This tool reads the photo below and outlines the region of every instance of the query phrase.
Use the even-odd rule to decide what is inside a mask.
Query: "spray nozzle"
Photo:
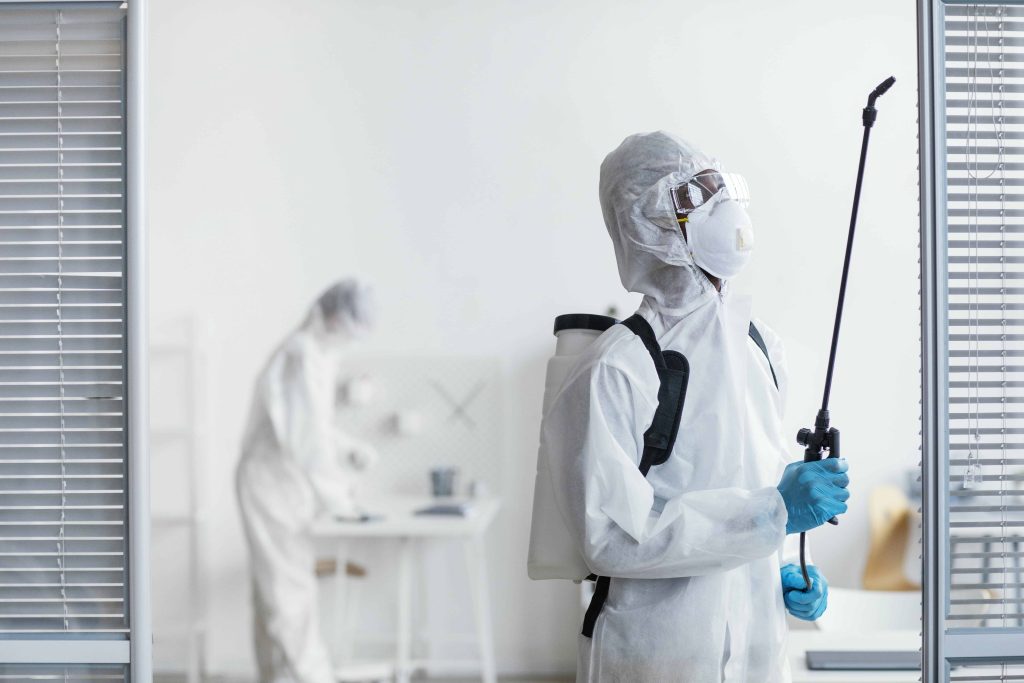
[[[895,77],[890,76],[873,90],[869,96],[867,107],[873,107],[876,99],[886,93],[892,86],[895,82]]]
[[[877,117],[877,111],[874,106],[876,99],[888,91],[895,82],[895,78],[891,76],[880,84],[870,93],[866,107],[862,110],[862,120],[864,127],[868,128],[872,127]]]

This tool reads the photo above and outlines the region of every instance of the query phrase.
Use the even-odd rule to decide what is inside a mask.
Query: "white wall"
[[[832,406],[852,468],[853,509],[840,526],[813,534],[816,558],[837,585],[857,584],[866,534],[865,495],[877,482],[898,480],[900,468],[916,463],[918,409],[914,3],[875,0],[854,3],[721,1],[381,0],[151,0],[150,154],[153,318],[156,324],[184,313],[198,316],[209,327],[210,446],[206,485],[213,521],[205,544],[210,557],[210,668],[221,673],[251,671],[245,549],[234,504],[232,478],[252,380],[264,358],[320,287],[339,275],[358,272],[377,284],[383,311],[375,344],[381,351],[487,353],[505,358],[508,406],[503,494],[507,504],[496,531],[492,557],[499,664],[506,671],[571,670],[577,626],[570,588],[526,580],[524,566],[544,360],[551,349],[550,320],[561,311],[599,311],[612,302],[626,312],[636,299],[622,293],[597,203],[597,172],[601,158],[629,133],[665,127],[691,139],[749,178],[758,251],[739,288],[755,293],[757,312],[787,340],[793,383],[786,430],[812,422],[821,389],[860,137],[860,109],[870,88],[892,73],[899,81],[883,102],[873,141]]]

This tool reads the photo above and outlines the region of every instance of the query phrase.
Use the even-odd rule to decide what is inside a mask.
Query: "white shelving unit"
[[[154,596],[172,596],[181,613],[168,618],[160,613],[160,600],[156,602],[154,613],[155,668],[160,672],[184,674],[188,683],[200,683],[205,675],[206,616],[204,611],[202,541],[204,526],[201,466],[203,462],[202,400],[205,396],[201,336],[199,327],[193,319],[187,318],[154,330],[150,347],[150,367],[152,400],[150,446],[154,474],[152,526],[154,547],[159,549],[164,544],[184,551],[184,562],[164,563],[156,560],[153,565]],[[174,653],[184,652],[184,657],[167,657],[170,650]],[[172,492],[180,493],[177,499],[165,500]],[[168,552],[172,560],[180,560],[176,552]]]

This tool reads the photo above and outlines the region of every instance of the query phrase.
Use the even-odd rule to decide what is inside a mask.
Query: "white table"
[[[789,653],[793,683],[893,683],[916,682],[920,680],[920,671],[812,671],[807,669],[805,655],[807,650],[848,650],[861,651],[884,650],[920,650],[921,638],[916,631],[899,631],[877,632],[871,634],[831,632],[812,630],[791,630],[789,636]]]
[[[415,669],[431,666],[464,666],[468,662],[427,658],[413,660],[412,587],[417,544],[434,539],[454,539],[463,541],[464,556],[470,580],[479,655],[478,667],[484,683],[495,683],[496,678],[488,580],[484,543],[486,532],[499,510],[499,501],[490,497],[471,501],[471,513],[465,517],[414,515],[415,511],[438,501],[429,498],[407,497],[378,498],[365,506],[367,513],[381,518],[365,522],[346,522],[323,518],[314,523],[312,533],[320,554],[328,553],[336,557],[339,574],[343,574],[346,562],[345,543],[357,539],[393,539],[399,542],[397,565],[397,626],[394,670],[396,682],[406,683]],[[339,604],[336,613],[344,609]]]

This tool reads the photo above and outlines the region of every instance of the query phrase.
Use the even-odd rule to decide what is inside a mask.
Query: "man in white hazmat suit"
[[[308,534],[310,524],[320,512],[353,519],[360,514],[352,495],[355,472],[365,468],[374,459],[374,450],[334,429],[337,362],[344,349],[368,330],[371,323],[371,303],[367,289],[351,279],[333,284],[318,298],[302,324],[275,351],[258,377],[236,476],[237,493],[252,561],[254,613],[254,636],[261,683],[331,683],[335,680],[319,627],[314,550]]]
[[[803,619],[816,619],[826,607],[827,584],[812,566],[813,587],[805,592],[798,566],[793,572],[797,554],[783,548],[786,536],[818,526],[846,509],[848,479],[844,460],[786,464],[793,457],[781,424],[787,378],[781,343],[761,321],[753,321],[765,342],[768,357],[749,336],[750,302],[729,293],[728,282],[747,261],[753,238],[749,217],[716,161],[671,134],[660,132],[631,136],[607,157],[601,167],[600,199],[624,288],[645,295],[637,313],[649,323],[662,349],[681,352],[689,362],[689,381],[677,439],[668,461],[651,469],[645,478],[638,468],[647,430],[658,403],[659,376],[641,338],[622,324],[611,327],[584,352],[545,416],[542,436],[550,452],[561,451],[552,475],[558,504],[591,572],[609,579],[607,596],[590,636],[580,635],[577,681],[658,681],[767,683],[787,680],[785,609]]]

